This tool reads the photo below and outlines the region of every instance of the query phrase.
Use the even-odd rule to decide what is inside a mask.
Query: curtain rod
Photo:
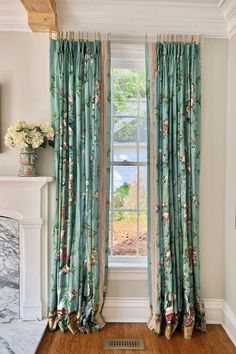
[[[100,33],[100,32],[89,33],[88,31],[86,32],[80,31],[76,32],[72,31],[49,31],[49,37],[52,39],[69,39],[73,40],[77,38],[78,39],[87,40],[91,39],[100,40],[105,36]],[[105,35],[107,40],[111,40],[111,33],[108,33]]]
[[[119,38],[112,36],[111,32],[107,33],[108,34],[103,34],[99,32],[86,32],[80,31],[76,32],[72,31],[49,31],[49,37],[52,39],[66,39],[73,40],[77,39],[88,40],[100,40],[105,39],[109,40],[113,42],[127,41],[127,36],[125,37],[119,36]],[[192,42],[197,43],[201,43],[202,39],[202,34],[163,34],[151,35],[145,34],[142,41],[141,37],[133,37],[128,38],[128,41],[133,41],[146,42],[181,42],[190,43]]]

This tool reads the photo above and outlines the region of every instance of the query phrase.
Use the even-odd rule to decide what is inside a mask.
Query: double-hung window
[[[147,126],[146,103],[146,82],[145,75],[144,60],[126,60],[120,61],[112,60],[112,108],[111,141],[111,180],[110,203],[110,240],[109,245],[110,261],[115,262],[136,263],[145,262],[147,251],[147,246],[146,242],[147,234]]]

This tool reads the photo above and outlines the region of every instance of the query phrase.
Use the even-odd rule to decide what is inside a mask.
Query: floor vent
[[[104,341],[104,349],[114,350],[115,349],[137,350],[144,350],[145,348],[143,339],[108,339]]]

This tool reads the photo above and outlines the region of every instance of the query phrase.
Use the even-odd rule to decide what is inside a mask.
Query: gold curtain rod
[[[66,39],[73,40],[77,39],[88,40],[101,40],[106,36],[106,40],[111,40],[111,33],[107,33],[106,35],[102,35],[100,32],[96,32],[92,33],[80,31],[79,32],[69,31],[49,31],[49,37],[52,39]],[[154,37],[153,35],[150,35],[148,39],[148,34],[145,34],[145,42],[172,42],[195,43],[201,43],[202,39],[202,35],[190,34],[158,34]]]
[[[77,39],[88,40],[94,40],[92,39],[98,40],[96,39],[100,40],[102,39],[102,35],[100,32],[96,32],[92,33],[79,31],[78,32],[70,31],[53,31],[49,30],[49,35],[50,39],[66,39],[73,40]],[[107,33],[106,36],[107,40],[111,40],[111,33]]]
[[[201,43],[202,37],[201,35],[189,34],[185,35],[181,34],[157,34],[156,38],[156,42],[173,42],[192,43]],[[145,37],[145,41],[148,42],[148,37],[146,33]],[[151,41],[153,41],[152,39]]]

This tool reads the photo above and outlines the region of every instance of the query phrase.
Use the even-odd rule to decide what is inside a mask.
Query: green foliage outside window
[[[113,69],[113,111],[114,115],[125,116],[137,116],[138,112],[138,93],[141,99],[145,99],[146,82],[144,70],[138,72],[136,71],[121,69]],[[123,121],[121,128],[117,130],[116,135],[118,139],[125,140],[132,136],[132,135],[136,130],[138,124],[134,121]],[[114,117],[114,126],[119,126],[119,118]],[[144,122],[140,120],[140,125]]]
[[[128,183],[124,183],[123,185],[119,187],[114,191],[113,200],[113,206],[116,210],[116,208],[120,208],[124,206],[124,202],[126,197],[128,196],[129,192],[129,185]]]
[[[145,98],[146,83],[145,80],[145,72],[143,71],[138,72],[129,70],[119,69],[113,69],[113,103],[114,101],[113,110],[114,114],[119,114],[126,113],[129,108],[128,101],[133,99],[137,100],[138,94],[138,86],[139,84],[140,97]]]

